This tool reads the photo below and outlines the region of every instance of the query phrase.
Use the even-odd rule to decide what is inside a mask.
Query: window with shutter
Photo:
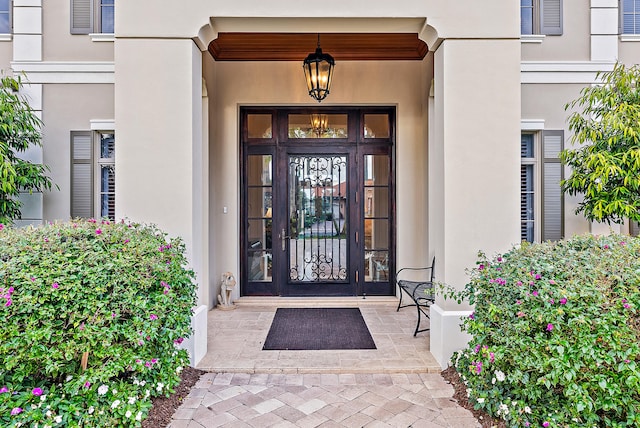
[[[71,0],[71,34],[105,33],[110,34],[114,33],[115,0]],[[8,0],[0,0],[0,2]]]
[[[543,217],[542,226],[542,241],[550,240],[554,241],[563,239],[564,234],[564,222],[563,215],[564,209],[563,198],[560,183],[563,177],[563,169],[558,156],[563,149],[564,131],[543,131],[542,136],[543,151],[542,168],[542,213]]]
[[[10,34],[11,32],[11,0],[0,0],[0,34]]]
[[[100,198],[99,202],[101,218],[108,218],[115,221],[115,137],[113,133],[99,133],[99,137],[100,155],[98,160],[100,187]]]
[[[622,0],[619,2],[620,14],[620,30],[621,34],[640,34],[640,0]]]
[[[563,29],[563,7],[562,0],[521,0],[521,34],[526,35],[538,34],[547,35],[562,35]]]
[[[93,144],[91,131],[71,131],[71,207],[70,212],[72,218],[80,217],[85,218],[93,217],[94,196],[93,187]]]

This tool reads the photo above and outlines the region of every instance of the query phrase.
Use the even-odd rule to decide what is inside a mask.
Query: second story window
[[[11,5],[11,0],[0,0],[0,34],[11,34],[11,21],[10,17]]]
[[[561,35],[563,30],[562,19],[562,0],[520,0],[521,16],[521,35],[532,35],[536,34],[545,35]]]
[[[621,4],[622,4],[621,16],[621,29],[622,34],[640,34],[640,0],[623,0]]]
[[[71,0],[71,34],[84,34],[97,33],[114,34],[114,14],[115,0]],[[0,0],[0,4],[4,1],[8,0]]]

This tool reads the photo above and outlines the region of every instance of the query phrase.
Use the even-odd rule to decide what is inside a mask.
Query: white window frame
[[[522,31],[522,11],[526,8],[532,10],[532,33],[521,33],[522,41],[531,42],[541,42],[543,39],[543,35],[563,35],[563,0],[532,0],[532,6],[520,6],[520,11],[521,29]],[[557,14],[552,13],[557,10]],[[553,22],[557,19],[557,23]]]
[[[105,0],[70,0],[71,4],[71,34],[79,34],[90,35],[93,41],[113,41],[113,32],[105,33],[102,29],[102,12],[104,7],[115,8],[115,0],[113,5],[105,5],[101,2]],[[75,11],[78,13],[78,27],[74,26],[75,19],[73,15]]]

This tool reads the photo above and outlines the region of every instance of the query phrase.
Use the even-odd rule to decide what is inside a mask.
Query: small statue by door
[[[234,276],[231,272],[224,272],[221,277],[221,291],[218,297],[218,308],[222,310],[231,310],[236,308],[235,304],[231,303],[231,294],[236,285],[236,280]]]

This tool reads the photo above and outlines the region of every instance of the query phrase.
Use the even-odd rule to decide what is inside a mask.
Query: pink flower
[[[561,298],[563,299],[560,299],[559,303],[562,305],[566,305],[567,301],[567,299],[565,298]]]
[[[150,316],[150,320],[157,320],[158,318],[158,316],[154,314],[151,314]]]
[[[519,300],[517,300],[516,303],[517,305],[521,305],[521,301]]]
[[[88,382],[85,382],[84,386],[85,388],[89,388],[91,385],[91,383],[87,381]]]
[[[556,283],[553,279],[551,280],[549,280],[549,282],[551,285],[555,285]]]
[[[96,221],[94,218],[90,218],[88,221],[88,222],[93,223],[94,223],[95,225]]]
[[[517,281],[516,285],[518,286],[522,286],[523,285],[522,281]]]
[[[474,320],[475,318],[474,312],[472,312],[469,316],[470,319]]]
[[[0,231],[4,229],[4,226],[1,222],[0,225]]]
[[[495,354],[492,352],[491,351],[489,355],[490,357],[490,362],[493,363],[495,359]]]
[[[498,262],[502,262],[503,260],[503,258],[502,257],[498,257],[497,260]]]
[[[182,343],[184,339],[181,337],[179,338],[175,340],[174,339],[174,344],[178,345]]]
[[[625,241],[621,241],[619,244],[622,246],[625,246],[626,244],[626,242]]]
[[[158,360],[155,358],[154,357],[151,361],[152,365],[153,364],[157,363]]]
[[[112,313],[111,315],[113,319],[114,318],[116,317],[116,313]]]
[[[542,423],[542,426],[546,428],[550,426],[550,423],[546,421]]]
[[[129,239],[125,239],[124,243],[126,244],[130,242],[130,240]]]
[[[0,388],[0,394],[4,393],[9,391],[7,387],[6,386],[2,386],[4,387]]]
[[[623,361],[626,363],[630,363],[630,361],[631,360],[627,359]]]
[[[518,317],[523,317],[527,315],[523,312],[521,311],[520,310],[517,314]]]
[[[36,279],[35,277],[31,277],[30,279],[33,283]]]
[[[14,407],[11,412],[11,416],[14,416],[19,414],[22,413],[23,409],[19,407]]]
[[[59,284],[55,282],[52,284],[52,288],[54,289],[58,289],[59,288]]]
[[[43,392],[41,388],[35,388],[32,390],[32,394],[35,396],[40,396],[44,393]]]
[[[549,299],[549,303],[552,304],[556,303],[555,302],[554,299]]]
[[[549,323],[548,324],[546,328],[546,331],[550,331],[549,332],[553,330],[554,328],[553,324]]]
[[[535,277],[536,280],[540,280],[541,279],[541,275],[540,274],[536,274]]]
[[[85,324],[86,323],[82,322],[79,327],[79,330],[82,331],[85,329]]]
[[[7,299],[6,304],[5,302],[5,307],[7,307],[11,306],[12,302],[12,300],[11,299]]]
[[[532,294],[533,296],[537,297],[539,293],[537,292],[539,291],[533,291]]]
[[[483,270],[485,268],[484,264],[480,264],[478,267],[478,270]]]
[[[623,304],[623,306],[625,309],[629,309],[630,307],[631,306],[627,303]]]
[[[604,247],[604,249],[609,249],[609,245],[605,244]]]
[[[96,235],[100,235],[102,232],[103,231],[99,228],[95,230]]]
[[[475,365],[476,369],[476,373],[479,374],[482,372],[482,366],[483,366],[482,362],[478,361]]]

